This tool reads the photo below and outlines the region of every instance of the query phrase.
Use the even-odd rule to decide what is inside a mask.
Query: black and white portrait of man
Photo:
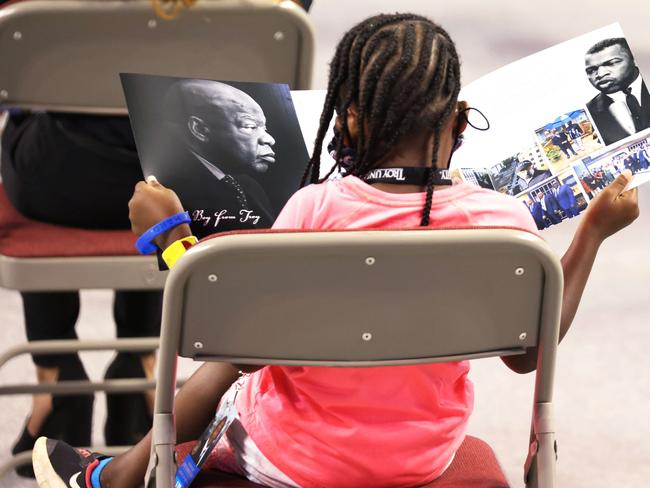
[[[628,44],[624,37],[604,39],[587,50],[585,57],[585,70],[590,83],[600,92],[586,104],[592,118],[606,145],[613,143],[650,126],[650,96]]]
[[[200,237],[217,232],[236,229],[270,227],[286,200],[297,188],[307,156],[297,120],[291,106],[288,89],[282,85],[231,83],[219,81],[126,75],[125,87],[133,126],[145,176],[152,174],[175,191],[193,219],[192,230]],[[144,88],[143,79],[153,80],[148,93]],[[151,100],[145,107],[142,102],[142,96]],[[154,97],[158,99],[155,110],[152,106]],[[130,79],[135,79],[137,83],[129,85]],[[271,118],[276,118],[272,127]]]

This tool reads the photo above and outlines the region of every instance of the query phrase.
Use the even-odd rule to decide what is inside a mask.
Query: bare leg
[[[32,411],[29,419],[27,423],[27,429],[31,436],[35,436],[39,433],[52,410],[53,406],[52,394],[37,394],[32,396]],[[59,369],[36,366],[37,380],[39,384],[47,383],[50,384],[57,382],[59,374]]]
[[[203,364],[188,380],[178,393],[175,400],[175,414],[177,437],[177,442],[181,443],[196,439],[201,434],[212,418],[222,396],[239,376],[238,369],[234,366],[226,363],[209,362]],[[151,431],[139,443],[125,453],[117,457],[107,465],[101,475],[101,483],[103,488],[135,488],[141,485],[144,478],[151,448]]]
[[[144,354],[140,356],[141,363],[147,380],[153,380],[155,377],[155,355],[152,351],[152,353]],[[152,414],[154,409],[155,394],[155,390],[148,390],[144,393],[146,399],[147,407],[150,414]]]

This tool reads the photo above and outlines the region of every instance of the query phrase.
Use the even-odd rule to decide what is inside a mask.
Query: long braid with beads
[[[320,182],[320,155],[324,139],[334,112],[338,114],[340,134],[336,149],[337,161],[331,173],[342,165],[342,142],[350,139],[347,117],[348,110],[353,104],[357,107],[356,121],[358,136],[355,147],[357,159],[348,170],[353,175],[362,176],[374,168],[394,149],[404,136],[416,130],[431,129],[433,134],[433,167],[435,167],[442,127],[456,106],[460,85],[460,62],[453,42],[445,30],[425,17],[409,14],[376,15],[362,22],[346,33],[338,46],[330,67],[328,89],[315,142],[313,154],[304,172],[302,184]],[[422,226],[428,226],[433,194],[434,172],[430,172],[426,187],[426,198],[421,221]]]

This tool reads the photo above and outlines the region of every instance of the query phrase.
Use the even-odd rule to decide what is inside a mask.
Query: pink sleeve
[[[489,190],[480,190],[467,199],[464,207],[468,210],[471,215],[471,224],[481,226],[499,226],[520,228],[539,236],[540,234],[534,219],[524,203],[520,202],[514,197],[505,195]]]
[[[309,228],[306,218],[311,216],[313,206],[309,198],[309,186],[299,190],[294,194],[290,198],[285,205],[276,219],[272,227],[274,229],[305,229]]]
[[[518,204],[513,208],[518,209],[513,216],[515,221],[513,225],[517,227],[528,231],[536,235],[541,236],[534,219],[529,211],[525,208],[524,204],[517,202]]]

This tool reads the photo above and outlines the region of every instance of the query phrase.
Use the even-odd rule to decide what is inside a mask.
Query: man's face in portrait
[[[206,117],[206,122],[211,129],[212,134],[210,151],[215,153],[215,164],[226,164],[235,169],[252,170],[259,173],[266,172],[271,164],[275,164],[275,153],[272,148],[275,143],[274,138],[266,131],[266,118],[260,106],[251,98],[246,95],[238,99],[228,99],[221,102],[217,101],[218,106],[213,106],[211,111]]]
[[[270,165],[275,164],[275,153],[272,148],[275,143],[274,138],[267,132],[265,115],[258,103],[243,91],[223,83],[204,81],[193,81],[183,88],[188,113],[187,126],[190,135],[189,142],[192,148],[200,155],[219,168],[227,172],[249,172],[262,173],[267,171]]]
[[[600,91],[606,94],[610,94],[627,88],[634,80],[638,73],[635,63],[627,50],[620,45],[614,44],[594,53],[585,55],[585,70],[591,84]]]

